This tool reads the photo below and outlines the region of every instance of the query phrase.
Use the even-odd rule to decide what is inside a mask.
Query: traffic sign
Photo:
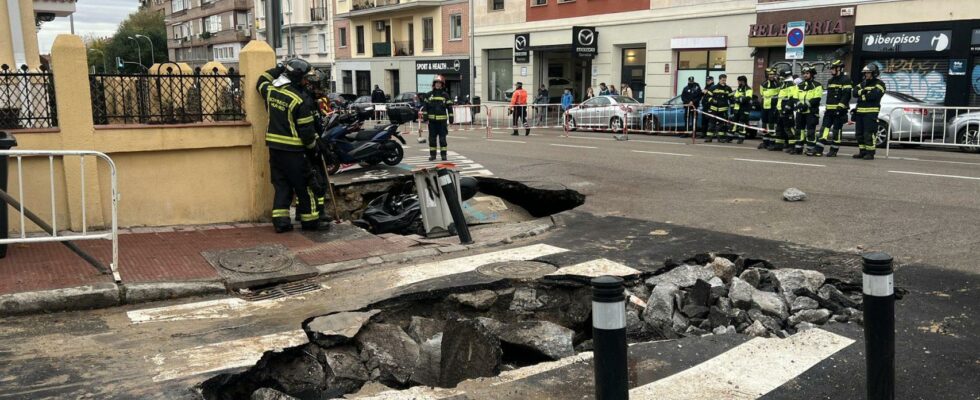
[[[787,23],[786,49],[785,58],[789,60],[796,60],[804,58],[804,49],[806,21],[795,21]]]

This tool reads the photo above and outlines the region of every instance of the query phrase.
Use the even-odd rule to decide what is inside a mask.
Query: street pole
[[[138,40],[131,36],[127,37],[129,40],[133,40],[136,44],[138,49],[138,60],[140,65],[144,65],[142,64],[141,53],[141,47]]]
[[[878,252],[863,255],[863,293],[864,319],[867,391],[867,400],[894,400],[895,370],[894,362],[895,356],[894,273],[891,256],[885,253]]]
[[[595,391],[595,400],[625,400],[629,399],[626,324],[626,313],[624,281],[621,277],[601,276],[592,280],[592,312],[594,352],[593,356]]]
[[[475,89],[476,71],[477,69],[475,64],[476,62],[475,56],[476,52],[475,45],[475,33],[474,0],[469,0],[469,9],[468,13],[469,23],[470,43],[469,47],[470,65],[470,75],[469,96],[470,104],[473,104],[473,101],[476,96]]]
[[[136,34],[135,37],[138,38],[143,38],[147,40],[150,46],[151,56],[151,65],[156,65],[155,60],[154,47],[151,39],[148,37],[144,35],[140,34]]]

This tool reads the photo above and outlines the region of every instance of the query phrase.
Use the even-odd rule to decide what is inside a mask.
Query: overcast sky
[[[77,0],[74,16],[75,31],[77,35],[84,37],[89,35],[104,36],[109,36],[113,34],[121,22],[131,13],[137,10],[139,6],[139,0]],[[38,39],[41,54],[48,54],[56,36],[63,33],[71,33],[69,17],[59,17],[54,21],[43,24],[41,29],[38,33]]]

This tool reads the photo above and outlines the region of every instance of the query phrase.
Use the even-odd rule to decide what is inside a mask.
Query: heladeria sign
[[[573,50],[577,57],[583,59],[592,59],[596,56],[598,47],[598,33],[594,27],[579,27],[577,26],[572,28],[572,32],[573,36],[572,41],[574,49]]]
[[[530,33],[523,33],[521,34],[515,34],[514,43],[514,48],[513,52],[514,56],[514,63],[528,63],[529,59]]]
[[[900,32],[888,33],[875,33],[865,34],[862,39],[862,50],[870,52],[941,52],[949,49],[952,33],[951,29],[941,31]]]

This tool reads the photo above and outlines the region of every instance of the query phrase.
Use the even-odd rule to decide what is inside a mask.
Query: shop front
[[[461,102],[467,99],[469,95],[470,79],[470,64],[468,59],[441,59],[437,60],[417,60],[415,63],[416,91],[420,93],[425,93],[431,91],[433,79],[437,76],[442,76],[446,83],[446,87],[450,95],[454,97]]]
[[[856,74],[863,65],[874,63],[881,69],[880,79],[884,82],[888,90],[912,96],[928,103],[955,106],[980,105],[980,71],[977,67],[980,62],[980,20],[862,26],[856,28],[857,40],[854,58],[856,62],[851,71]],[[948,88],[969,88],[969,90],[948,90]]]
[[[727,57],[727,37],[721,36],[719,37],[687,37],[671,39],[671,47],[676,55],[676,74],[674,94],[679,95],[687,84],[689,78],[693,78],[704,89],[707,77],[711,76],[717,80],[719,75],[726,73]],[[729,81],[729,85],[733,84],[735,80],[733,76]]]
[[[855,19],[853,12],[842,12],[842,7],[825,7],[817,8],[758,13],[756,23],[749,28],[749,45],[755,48],[755,66],[753,75],[756,86],[765,80],[765,68],[774,67],[779,70],[792,69],[794,74],[799,75],[803,64],[816,66],[817,72],[816,80],[824,84],[831,76],[829,69],[830,63],[837,59],[843,60],[847,66],[851,63],[851,47],[854,35]],[[794,21],[805,21],[805,35],[804,58],[800,60],[787,60],[785,54],[787,24]]]

